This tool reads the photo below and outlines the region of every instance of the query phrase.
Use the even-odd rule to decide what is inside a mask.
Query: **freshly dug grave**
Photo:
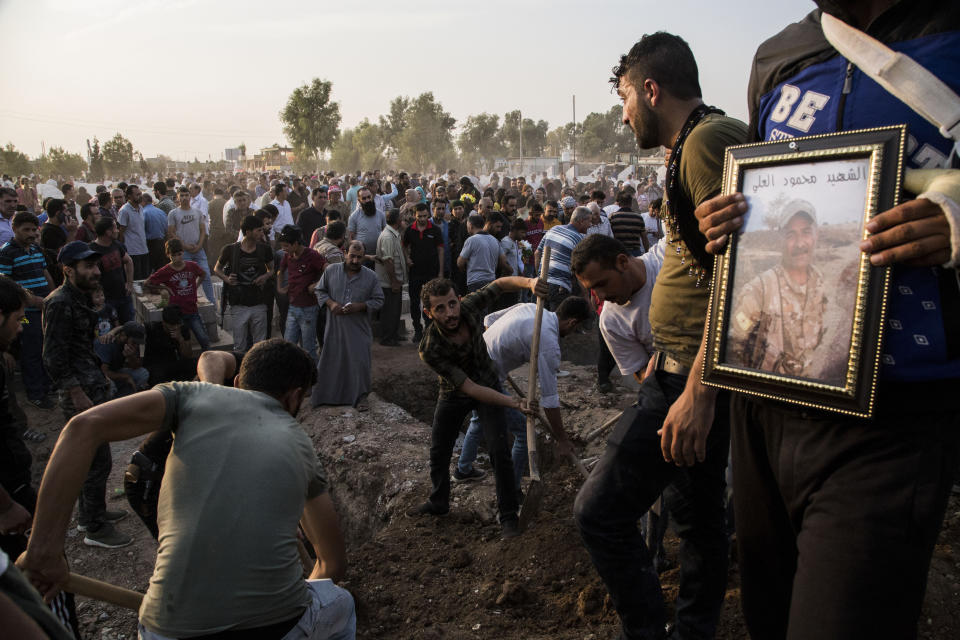
[[[413,344],[391,349],[374,344],[374,392],[367,413],[341,406],[304,410],[300,420],[312,438],[331,479],[333,493],[347,538],[350,565],[345,586],[358,598],[358,638],[430,638],[603,639],[615,637],[618,628],[605,591],[581,545],[572,517],[572,504],[582,479],[566,461],[554,460],[549,442],[542,453],[546,491],[539,516],[531,529],[518,538],[500,542],[492,477],[476,484],[454,485],[451,514],[441,518],[409,518],[404,510],[424,500],[429,490],[428,455],[430,426],[437,395],[436,377],[419,361]],[[960,499],[952,496],[933,560],[919,636],[942,640],[960,638]],[[84,547],[73,520],[66,543],[72,570],[143,592],[147,586],[157,546],[133,515],[118,525],[136,538],[133,546],[113,551]],[[560,380],[561,397],[568,406],[563,413],[568,432],[581,439],[632,401],[635,392],[625,384],[609,395],[594,391],[595,373],[588,358],[575,353],[576,364],[564,362],[571,375]],[[78,602],[84,638],[136,638],[135,613],[81,598]],[[63,421],[58,412],[26,408],[32,426],[49,434],[47,442],[32,445],[36,484]],[[739,609],[739,579],[735,562],[731,564],[727,596],[717,638],[733,640],[747,637]],[[109,486],[111,509],[126,506],[123,497],[111,493],[122,485],[122,472],[137,441],[113,444],[114,467]],[[676,598],[678,572],[674,567],[661,576],[669,604]],[[587,445],[582,456],[598,455],[604,445],[602,436]],[[677,540],[668,532],[667,555],[676,566]],[[489,461],[481,454],[478,466],[489,471]],[[518,373],[517,380],[524,387],[525,377]]]

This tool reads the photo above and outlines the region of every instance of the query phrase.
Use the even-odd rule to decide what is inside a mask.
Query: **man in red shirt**
[[[284,337],[288,341],[298,344],[317,362],[318,358],[316,338],[316,326],[319,307],[315,292],[315,287],[323,273],[325,260],[319,253],[304,245],[303,235],[299,227],[292,225],[285,225],[278,236],[279,247],[285,253],[278,272],[277,282],[282,282],[284,271],[287,276],[287,286],[277,288],[279,293],[288,295],[289,305]]]
[[[175,237],[166,242],[166,253],[171,262],[152,274],[145,283],[145,289],[150,292],[166,292],[168,296],[168,305],[180,308],[183,320],[184,338],[188,337],[187,329],[192,331],[203,351],[209,350],[210,342],[198,311],[197,292],[206,275],[202,268],[196,262],[183,260],[183,243]]]

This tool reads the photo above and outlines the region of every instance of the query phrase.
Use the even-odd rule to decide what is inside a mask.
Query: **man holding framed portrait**
[[[707,239],[698,231],[694,209],[720,191],[725,148],[745,141],[746,125],[703,103],[696,62],[687,43],[677,36],[662,32],[643,36],[620,61],[612,80],[623,102],[624,123],[632,128],[640,148],[671,148],[663,210],[667,240],[662,266],[651,291],[649,321],[655,350],[641,385],[637,404],[626,409],[609,436],[606,449],[576,497],[574,513],[581,537],[621,619],[621,638],[663,638],[666,609],[659,579],[636,523],[662,493],[676,532],[682,541],[679,590],[676,602],[676,637],[705,638],[714,637],[727,583],[728,543],[724,514],[725,473],[729,448],[729,393],[701,385],[698,362],[709,297],[708,276],[713,258],[702,251]],[[571,266],[581,285],[615,304],[626,304],[633,295],[632,278],[623,274],[627,261],[608,251],[592,251],[598,243],[587,242],[571,256]]]
[[[881,267],[890,266],[883,343],[879,347],[876,404],[869,418],[837,414],[739,392],[732,395],[731,420],[735,500],[744,615],[752,638],[915,638],[928,571],[960,453],[960,281],[958,273],[960,210],[955,194],[919,189],[914,199],[880,208],[863,223],[857,248],[866,254],[865,267],[887,278]],[[905,125],[905,169],[949,168],[953,141],[834,50],[823,34],[819,9],[761,45],[755,57],[749,88],[750,137],[759,141],[787,141],[804,136],[893,125]],[[960,92],[960,5],[929,0],[872,2],[838,0],[817,3],[825,11],[921,64],[955,92]],[[739,192],[706,201],[696,212],[710,252],[721,252],[731,234],[747,228],[757,212],[748,213],[751,194],[744,179]],[[827,294],[854,299],[857,287],[841,284]],[[814,192],[828,192],[830,185],[819,183]]]

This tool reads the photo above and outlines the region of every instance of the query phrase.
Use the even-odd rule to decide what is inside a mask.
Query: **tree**
[[[88,178],[94,182],[101,182],[104,178],[104,159],[98,138],[94,136],[92,146],[87,139],[87,144],[89,152],[89,163]]]
[[[451,131],[457,121],[450,114],[444,111],[440,103],[436,102],[432,92],[427,92],[409,101],[409,105],[404,115],[405,125],[396,142],[401,165],[416,170],[426,170],[430,167],[444,166],[451,163],[455,158]]]
[[[574,141],[574,135],[578,136],[582,135],[582,125],[575,125],[572,121],[565,124],[552,130],[546,135],[545,142],[546,151],[551,155],[556,156],[560,156],[564,150],[572,149]]]
[[[284,132],[297,151],[298,157],[305,151],[316,155],[318,171],[321,154],[331,147],[337,135],[341,118],[339,102],[331,102],[332,83],[315,77],[309,85],[302,85],[292,92],[285,107],[280,113],[281,120],[284,124]]]
[[[238,149],[241,157],[245,157],[246,155],[246,146],[244,142],[242,142],[238,145]]]
[[[410,106],[410,99],[404,96],[400,96],[391,101],[388,116],[379,116],[379,125],[385,146],[385,153],[395,156],[399,155],[399,140],[400,136],[406,127],[406,122],[407,112]]]
[[[610,110],[604,113],[594,112],[587,115],[584,119],[582,125],[583,131],[582,135],[578,140],[578,150],[582,149],[583,157],[588,157],[596,159],[611,159],[619,153],[635,151],[635,144],[632,133],[622,122],[622,105],[614,105]]]
[[[63,148],[54,146],[50,148],[45,156],[40,157],[34,162],[35,170],[38,174],[55,176],[59,176],[59,181],[68,177],[78,178],[87,168],[87,163],[80,154],[66,152]]]
[[[505,114],[503,126],[501,130],[501,138],[510,156],[521,156],[520,139],[520,131],[522,126],[522,155],[529,157],[542,156],[546,145],[546,139],[549,126],[546,121],[542,120],[535,122],[529,118],[525,118],[520,123],[521,113],[518,109]]]
[[[457,140],[463,162],[468,166],[480,165],[482,161],[487,167],[492,167],[496,158],[506,154],[506,148],[500,135],[500,125],[499,116],[487,113],[483,113],[468,117]]]
[[[0,151],[0,172],[13,177],[26,175],[32,172],[32,168],[29,158],[24,154],[16,149],[12,143],[8,142]]]
[[[118,132],[114,137],[104,143],[103,148],[103,156],[104,166],[108,174],[112,176],[120,176],[129,172],[133,159],[134,152],[132,143]]]
[[[384,155],[385,145],[381,126],[364,119],[355,129],[345,129],[331,150],[331,165],[339,171],[350,171],[375,168],[381,167],[385,160]]]

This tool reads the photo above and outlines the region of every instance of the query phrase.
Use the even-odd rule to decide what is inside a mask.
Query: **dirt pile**
[[[407,518],[405,509],[425,499],[429,490],[428,451],[437,390],[435,377],[418,359],[414,345],[397,348],[374,347],[374,392],[367,413],[341,406],[308,410],[300,417],[330,476],[334,497],[347,536],[350,565],[345,585],[358,598],[358,638],[425,639],[507,638],[529,640],[600,640],[616,636],[617,626],[610,602],[581,544],[572,517],[572,504],[582,479],[567,461],[553,459],[549,444],[543,447],[543,474],[546,491],[539,515],[531,529],[513,540],[500,541],[492,479],[453,487],[451,513],[443,518]],[[927,597],[920,626],[920,637],[944,640],[960,637],[960,500],[953,496],[931,567]],[[65,549],[74,571],[143,592],[152,572],[157,545],[132,515],[119,528],[136,536],[134,546],[114,551],[84,547],[73,520]],[[567,431],[581,439],[632,401],[635,392],[625,385],[612,394],[596,394],[589,352],[596,336],[580,336],[580,350],[573,353],[578,364],[563,362],[570,375],[559,380]],[[78,599],[84,638],[136,638],[136,614],[102,603]],[[733,562],[718,638],[732,640],[747,637],[740,613],[739,575]],[[34,444],[36,484],[62,421],[57,412],[29,409],[31,424],[50,434],[46,443]],[[114,468],[108,491],[122,486],[122,470],[137,442],[114,443]],[[676,598],[678,572],[675,567],[661,576],[668,604]],[[583,457],[600,454],[604,445],[603,436],[584,446]],[[667,557],[676,567],[678,541],[668,532]],[[127,507],[122,496],[111,495],[111,508]],[[489,461],[481,454],[479,466],[489,471]]]

